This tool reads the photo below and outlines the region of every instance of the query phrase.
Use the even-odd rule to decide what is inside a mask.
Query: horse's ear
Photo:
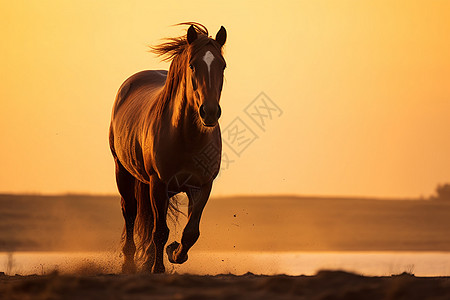
[[[192,44],[197,38],[197,33],[193,25],[191,25],[188,29],[187,34],[187,38],[188,44]]]
[[[222,26],[221,26],[220,30],[217,32],[215,40],[222,46],[224,45],[226,41],[227,35],[226,29]]]

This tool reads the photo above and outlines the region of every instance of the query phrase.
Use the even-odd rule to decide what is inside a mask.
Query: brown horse
[[[123,252],[124,256],[123,272],[132,272],[136,270],[135,257],[136,249],[143,259],[142,270],[160,273],[165,271],[163,260],[164,248],[170,233],[166,221],[168,210],[171,206],[170,198],[179,192],[185,192],[189,198],[188,220],[182,235],[181,244],[174,242],[167,247],[166,251],[170,262],[182,264],[188,257],[188,251],[198,239],[200,218],[211,191],[213,181],[219,172],[222,146],[220,130],[218,122],[221,112],[219,103],[223,82],[223,74],[226,64],[222,54],[222,48],[226,40],[226,30],[222,26],[214,39],[209,37],[207,29],[199,23],[181,23],[181,25],[190,25],[185,36],[170,39],[165,43],[152,48],[153,52],[171,61],[169,71],[153,70],[142,71],[128,78],[120,87],[114,103],[110,128],[110,146],[116,165],[116,180],[121,199],[122,212],[125,220]],[[214,149],[218,155],[204,155],[205,149]]]

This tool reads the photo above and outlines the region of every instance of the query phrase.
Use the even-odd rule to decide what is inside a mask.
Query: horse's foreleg
[[[198,239],[200,234],[199,230],[199,226],[202,213],[205,206],[208,200],[212,186],[212,182],[201,187],[201,192],[193,194],[188,194],[189,202],[188,221],[184,229],[181,241],[181,245],[176,241],[169,245],[166,250],[170,262],[180,264],[185,262],[188,258],[188,253],[189,249],[193,246]]]
[[[166,220],[168,205],[168,199],[165,185],[156,176],[152,176],[150,183],[150,197],[154,219],[153,233],[152,238],[152,247],[149,247],[149,251],[154,251],[153,256],[149,252],[147,256],[155,260],[152,262],[148,261],[144,263],[149,270],[151,266],[151,271],[154,273],[161,273],[165,272],[163,260],[164,247],[167,241],[169,235],[169,231]]]

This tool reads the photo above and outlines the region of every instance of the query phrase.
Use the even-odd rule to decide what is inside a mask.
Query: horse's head
[[[189,59],[186,68],[188,91],[199,116],[202,126],[211,127],[215,127],[221,114],[220,101],[224,75],[223,75],[226,63],[222,55],[222,47],[225,43],[227,34],[225,28],[222,26],[214,39],[198,34],[194,26],[191,25],[188,30],[186,39],[189,45]]]

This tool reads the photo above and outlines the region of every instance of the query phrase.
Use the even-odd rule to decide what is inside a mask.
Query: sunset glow
[[[108,129],[114,97],[121,83],[132,74],[145,69],[167,69],[169,65],[148,52],[148,46],[158,44],[162,38],[183,35],[184,28],[170,26],[179,22],[195,21],[206,25],[212,36],[223,24],[228,33],[224,54],[227,64],[221,103],[222,109],[221,128],[225,130],[238,116],[258,137],[239,155],[224,146],[228,161],[222,161],[223,170],[215,183],[213,195],[260,194],[351,195],[386,197],[415,197],[430,195],[438,183],[450,182],[450,21],[448,17],[450,2],[444,1],[248,1],[229,1],[221,5],[207,1],[193,1],[168,4],[145,1],[2,1],[0,15],[2,42],[0,48],[1,80],[0,139],[0,192],[27,193],[117,193],[114,176],[114,164],[108,147]],[[268,120],[263,130],[243,111],[263,91],[283,112]]]

